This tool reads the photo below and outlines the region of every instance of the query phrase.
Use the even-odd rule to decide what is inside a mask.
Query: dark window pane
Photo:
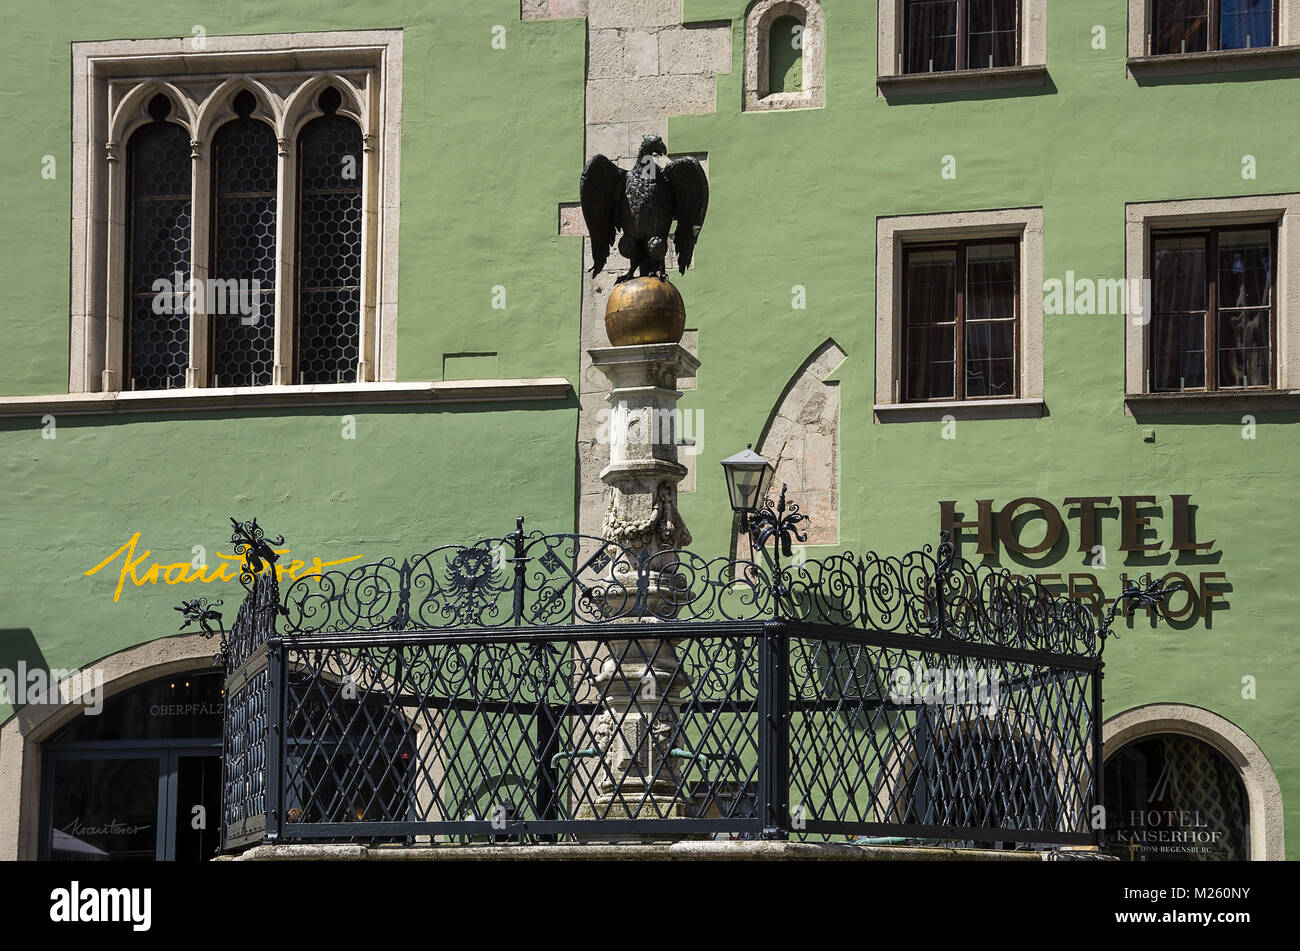
[[[1015,364],[1014,355],[1015,331],[1014,320],[994,321],[967,321],[964,333],[966,356],[966,398],[1006,396],[1014,395],[1014,377]]]
[[[188,133],[175,123],[156,121],[133,133],[127,147],[128,203],[128,263],[129,364],[124,389],[164,389],[185,386],[189,354],[189,295],[191,243],[191,159]]]
[[[1162,392],[1205,388],[1205,315],[1162,315],[1158,313],[1153,318],[1151,330],[1152,370],[1151,391]]]
[[[904,72],[911,73],[951,70],[956,69],[957,35],[957,0],[909,0],[905,12],[905,53]]]
[[[277,143],[271,127],[247,115],[223,125],[214,138],[212,151],[214,168],[212,276],[214,293],[209,294],[208,311],[213,331],[213,386],[265,385],[271,383],[273,367],[277,164]]]
[[[1221,0],[1220,49],[1243,49],[1269,46],[1273,44],[1272,28],[1273,22],[1273,11],[1272,0]]]
[[[145,758],[58,759],[53,763],[52,776],[50,858],[63,861],[154,861],[157,857],[160,759],[156,756]]]
[[[1154,0],[1152,21],[1151,54],[1160,54],[1206,51],[1208,47],[1208,4],[1212,0]]]
[[[360,129],[352,119],[335,114],[316,118],[305,127],[299,138],[299,164],[298,371],[301,384],[356,382],[359,350],[362,224],[362,146]]]
[[[955,339],[955,326],[946,326],[909,328],[906,332],[907,380],[907,399],[914,401],[954,397]]]
[[[1017,65],[1019,0],[969,0],[968,12],[969,26],[968,67],[973,68],[987,68]]]
[[[950,323],[955,320],[956,306],[955,279],[956,249],[933,251],[908,251],[908,289],[906,306],[907,324],[919,324]]]
[[[1220,307],[1253,307],[1268,306],[1272,301],[1271,232],[1259,230],[1224,232],[1219,235],[1218,291]]]
[[[1153,291],[1153,305],[1156,314],[1204,311],[1206,304],[1206,279],[1205,256],[1206,241],[1203,236],[1162,237],[1154,240]]]
[[[1220,312],[1217,325],[1219,356],[1218,361],[1218,385],[1222,388],[1269,386],[1271,373],[1271,340],[1270,311],[1266,309],[1252,310],[1232,310]]]
[[[224,704],[223,679],[220,673],[203,671],[183,673],[133,688],[112,698],[97,715],[81,715],[64,727],[48,743],[136,740],[208,739],[221,737]]]
[[[967,249],[966,319],[977,320],[1015,317],[1015,298],[1016,284],[1014,244],[974,245]]]

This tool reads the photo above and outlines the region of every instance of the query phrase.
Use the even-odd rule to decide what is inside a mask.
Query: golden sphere
[[[616,285],[608,299],[605,316],[607,334],[612,345],[619,346],[680,342],[685,328],[685,308],[681,295],[670,282],[654,277],[637,277]]]

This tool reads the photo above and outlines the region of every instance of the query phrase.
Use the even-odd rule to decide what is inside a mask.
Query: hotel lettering
[[[1213,538],[1198,538],[1197,511],[1189,494],[1159,497],[1153,495],[1069,496],[1057,504],[1044,498],[1025,496],[1000,504],[996,499],[978,499],[966,507],[955,500],[940,501],[940,530],[949,533],[959,552],[971,560],[1000,564],[1020,576],[1033,577],[1052,594],[1062,594],[1089,607],[1099,617],[1118,593],[1147,573],[1180,586],[1175,595],[1159,607],[1145,609],[1150,618],[1157,610],[1165,621],[1213,624],[1214,613],[1226,609],[1231,588],[1226,571],[1217,569],[1220,557]],[[1078,568],[1064,567],[1072,555],[1079,556]]]

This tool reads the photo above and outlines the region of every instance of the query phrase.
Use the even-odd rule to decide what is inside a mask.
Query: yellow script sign
[[[168,585],[198,583],[231,582],[238,579],[243,557],[216,553],[218,562],[215,566],[190,562],[163,564],[157,562],[149,563],[150,549],[137,557],[135,551],[140,535],[138,531],[129,540],[101,562],[84,573],[88,576],[95,574],[121,556],[123,560],[113,600],[118,601],[128,577],[137,587],[147,584],[157,584],[160,578]],[[322,569],[359,560],[364,554],[333,561],[322,561],[318,556],[309,564],[302,560],[292,560],[287,565],[282,562],[275,566],[277,581],[287,577],[292,580],[321,574]],[[280,555],[289,554],[290,548],[274,549]]]

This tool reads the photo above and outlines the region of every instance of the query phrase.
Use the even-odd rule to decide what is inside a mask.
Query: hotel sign
[[[1191,559],[1216,560],[1215,540],[1198,541],[1191,495],[1171,495],[1166,519],[1155,495],[1077,496],[1064,498],[1060,506],[1040,497],[1019,497],[999,506],[994,499],[977,499],[972,513],[959,510],[957,500],[940,501],[940,530],[948,532],[959,550],[973,542],[975,555],[996,556],[1001,548],[1023,564],[1027,561],[1055,565],[1071,550],[1085,555],[1083,571],[1029,572],[1045,588],[1087,605],[1099,617],[1111,600],[1141,574],[1160,575],[1160,566],[1177,553],[1181,563]],[[1162,574],[1167,584],[1178,583],[1180,590],[1157,608],[1163,618],[1176,622],[1203,619],[1209,627],[1215,610],[1226,607],[1227,573],[1222,571],[1171,571]],[[1113,548],[1130,560],[1145,559],[1119,573],[1118,584],[1105,585],[1108,545],[1117,539],[1101,530],[1103,520],[1118,519],[1118,545]]]

